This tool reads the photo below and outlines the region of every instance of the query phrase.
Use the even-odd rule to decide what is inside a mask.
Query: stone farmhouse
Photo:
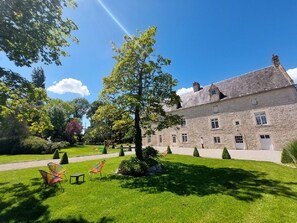
[[[174,108],[168,108],[167,112],[174,114],[178,114],[183,116],[183,124],[157,132],[151,136],[147,136],[143,138],[143,145],[180,147],[189,148],[193,147],[211,149],[221,149],[225,147],[229,149],[246,150],[282,150],[282,147],[291,140],[297,137],[297,91],[294,83],[278,60],[278,56],[273,55],[272,59],[273,65],[268,67],[203,87],[203,89],[198,82],[193,82],[193,92],[187,93],[180,96],[182,102]]]

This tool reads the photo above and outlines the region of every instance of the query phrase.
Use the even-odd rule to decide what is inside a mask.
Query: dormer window
[[[211,90],[211,95],[213,95],[217,94],[217,91],[215,90]]]

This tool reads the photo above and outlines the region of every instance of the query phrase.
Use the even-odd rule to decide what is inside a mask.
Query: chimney
[[[274,55],[273,53],[272,58],[272,62],[275,67],[279,67],[280,65],[280,63],[278,55]]]
[[[200,90],[201,90],[200,84],[198,82],[194,82],[193,84],[193,88],[194,92],[196,92]]]

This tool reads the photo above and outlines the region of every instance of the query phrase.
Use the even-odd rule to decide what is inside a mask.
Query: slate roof
[[[232,78],[217,83],[213,83],[225,96],[221,101],[228,99],[257,93],[285,87],[293,85],[292,79],[286,74],[284,70],[282,72],[280,67],[272,66],[265,68]],[[211,85],[202,87],[204,88],[196,92],[191,92],[180,95],[182,102],[182,108],[186,108],[199,105],[206,104],[211,102],[210,97],[209,90]],[[176,110],[174,107],[168,110]]]

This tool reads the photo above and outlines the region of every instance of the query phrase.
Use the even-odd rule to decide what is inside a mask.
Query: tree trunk
[[[142,135],[140,125],[140,112],[138,107],[136,107],[135,112],[135,148],[136,156],[139,160],[143,160],[142,147]]]

